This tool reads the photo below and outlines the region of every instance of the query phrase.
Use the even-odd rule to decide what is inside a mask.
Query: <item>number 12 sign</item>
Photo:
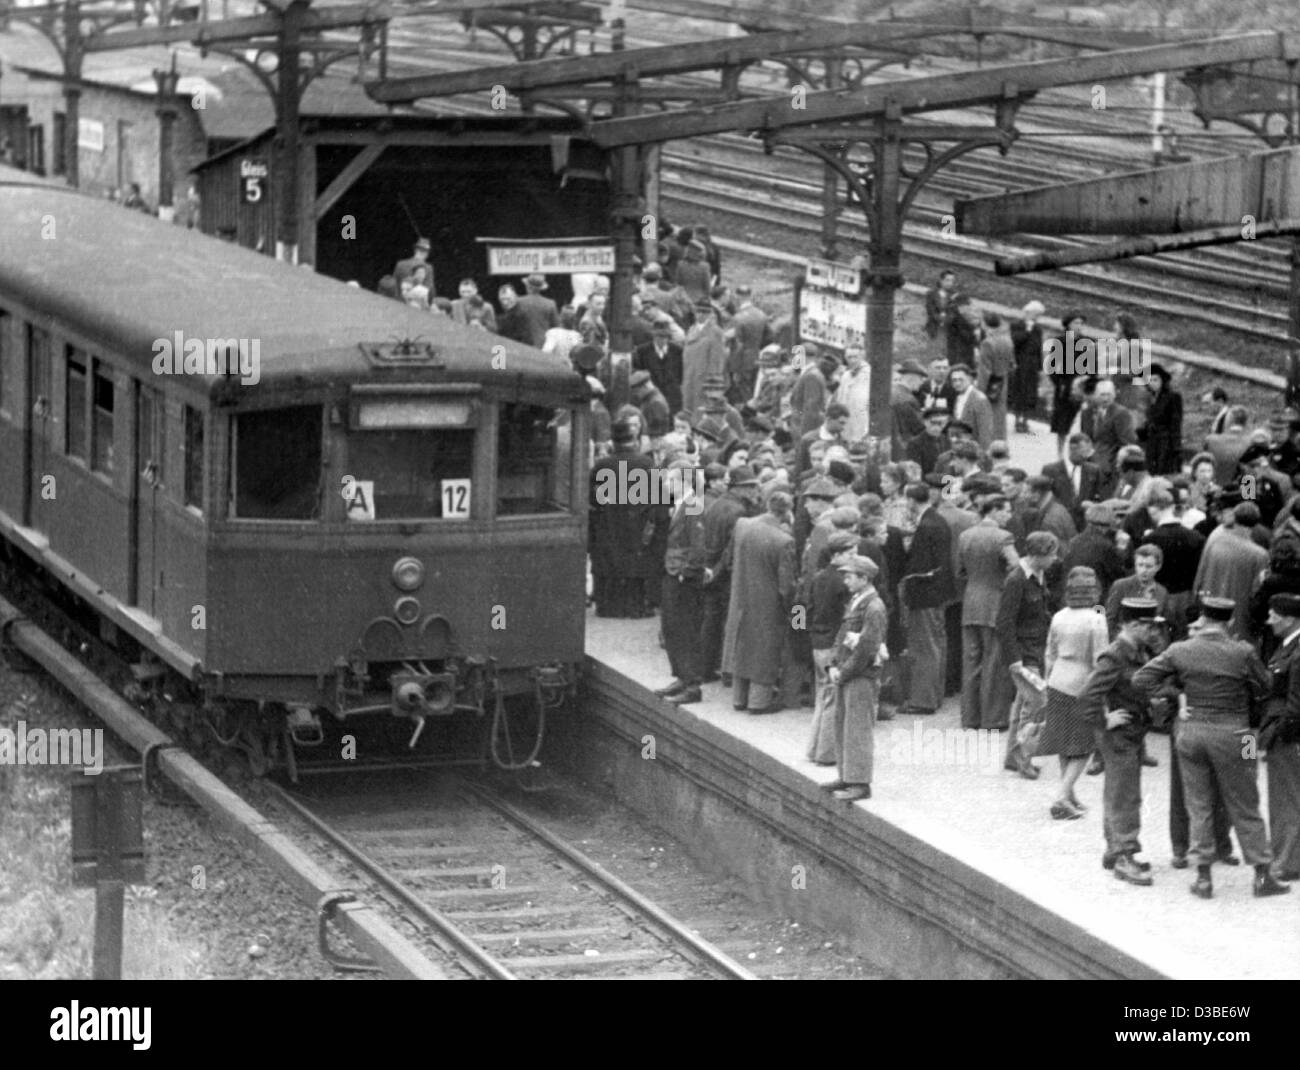
[[[467,478],[441,480],[442,519],[466,519],[470,518],[471,480]]]

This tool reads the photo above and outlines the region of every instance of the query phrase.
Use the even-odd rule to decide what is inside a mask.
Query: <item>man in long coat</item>
[[[645,583],[658,570],[648,551],[654,532],[655,514],[661,507],[650,503],[658,498],[652,491],[653,459],[638,452],[635,436],[628,422],[620,420],[613,425],[613,452],[592,466],[589,520],[589,546],[597,617],[640,617],[648,614]]]
[[[712,378],[725,378],[727,347],[723,331],[717,324],[715,310],[708,302],[696,306],[696,321],[688,331],[683,351],[682,407],[685,412],[694,413],[704,401],[704,380]]]
[[[756,714],[774,712],[782,707],[775,694],[786,640],[795,580],[795,551],[793,535],[783,525],[793,504],[789,495],[779,491],[770,496],[765,514],[737,520],[733,537],[732,583],[724,643],[723,671],[733,675],[733,706]]]
[[[945,608],[956,596],[952,568],[952,534],[948,525],[931,505],[930,488],[921,483],[908,485],[904,493],[912,504],[912,515],[917,525],[904,565],[904,574],[900,582],[900,598],[904,607],[909,661],[913,669],[905,713],[930,714],[936,712],[942,701],[945,687],[946,645]]]

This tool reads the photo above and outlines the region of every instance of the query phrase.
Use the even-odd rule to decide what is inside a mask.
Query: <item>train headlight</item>
[[[395,563],[392,572],[392,581],[399,590],[406,592],[412,592],[420,588],[424,580],[425,570],[423,563],[414,557],[404,557]]]
[[[412,625],[420,618],[421,608],[419,601],[413,597],[402,597],[397,600],[394,607],[394,613],[398,621],[405,625]]]

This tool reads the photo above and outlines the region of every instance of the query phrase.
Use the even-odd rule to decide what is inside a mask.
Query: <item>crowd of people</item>
[[[673,476],[670,501],[591,501],[590,534],[595,607],[598,616],[658,616],[673,680],[657,692],[676,706],[700,702],[712,683],[728,689],[734,708],[756,715],[809,706],[808,760],[839,770],[829,789],[847,801],[871,797],[874,724],[902,713],[932,716],[947,696],[959,695],[962,727],[1006,732],[1004,768],[1029,780],[1042,775],[1041,758],[1058,757],[1059,783],[1050,818],[1076,820],[1086,811],[1076,786],[1085,771],[1103,775],[1104,868],[1135,885],[1151,884],[1150,865],[1139,857],[1140,770],[1155,763],[1142,742],[1151,730],[1173,734],[1169,828],[1175,868],[1197,865],[1196,895],[1212,895],[1211,865],[1238,863],[1228,831],[1255,872],[1256,895],[1278,895],[1300,873],[1300,501],[1293,478],[1300,470],[1300,412],[1281,411],[1263,425],[1217,390],[1203,400],[1213,409],[1211,433],[1191,450],[1182,441],[1182,399],[1164,368],[1142,376],[1052,378],[1050,427],[1059,437],[1060,458],[1033,475],[1013,465],[1006,439],[1009,417],[1019,430],[1038,409],[1045,310],[1034,302],[1010,325],[974,312],[962,294],[949,293],[928,318],[938,351],[897,363],[891,397],[892,436],[879,443],[869,433],[865,392],[858,389],[866,353],[769,343],[756,315],[744,329],[701,302],[683,348],[665,326],[634,358],[635,403],[612,414],[608,447],[598,441],[596,467],[644,468]],[[1255,759],[1268,752],[1269,823],[1261,815]],[[1135,335],[1137,326],[1125,315],[1116,326]],[[1021,362],[1037,346],[1033,375]]]

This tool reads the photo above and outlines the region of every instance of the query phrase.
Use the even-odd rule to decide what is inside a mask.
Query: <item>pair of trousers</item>
[[[848,784],[871,784],[874,762],[874,729],[876,720],[878,680],[868,677],[857,677],[841,683],[837,690],[835,709],[835,723],[838,746],[838,761],[839,779]]]
[[[813,650],[815,702],[807,752],[809,760],[820,763],[836,762],[838,758],[836,717],[836,687],[830,680],[828,672],[834,658],[834,647]]]
[[[907,609],[905,625],[911,677],[906,705],[916,710],[932,712],[938,709],[944,697],[947,649],[945,608]]]
[[[1176,717],[1170,724],[1170,752],[1171,756],[1169,826],[1172,853],[1176,856],[1186,856],[1190,849],[1191,839],[1189,813],[1186,805],[1183,781],[1177,746],[1180,720]],[[1218,855],[1231,855],[1232,849],[1228,812],[1216,787],[1216,799],[1214,809],[1214,835]]]
[[[1192,840],[1192,849],[1199,865],[1211,865],[1218,853],[1213,823],[1216,783],[1238,838],[1245,861],[1252,866],[1270,864],[1273,856],[1260,808],[1254,751],[1244,743],[1250,736],[1249,730],[1231,721],[1225,723],[1191,720],[1179,725],[1176,745],[1181,765]]]
[[[1095,732],[1096,745],[1105,762],[1103,793],[1103,829],[1106,843],[1105,857],[1111,860],[1127,854],[1137,854],[1141,849],[1139,839],[1141,803],[1140,778],[1141,770],[1142,736],[1135,737],[1123,731],[1097,728]]]
[[[744,677],[733,676],[733,703],[736,708],[746,708],[751,711],[761,710],[772,704],[777,696],[777,685],[760,683]]]
[[[720,668],[730,596],[730,583],[728,579],[703,587],[703,617],[701,637],[701,670],[706,677],[718,672]]]
[[[1010,705],[1015,692],[1009,674],[1002,661],[999,641],[995,627],[979,625],[967,625],[962,627],[962,644],[964,668],[961,695],[961,723],[963,728],[997,730],[1007,727]]]
[[[1046,702],[1045,692],[1039,692],[1019,677],[1007,671],[1014,685],[1015,695],[1010,708],[1004,764],[1013,764],[1019,756],[1029,759],[1033,757],[1034,748],[1023,746],[1019,738],[1022,729],[1036,721]],[[1041,675],[1041,666],[1032,662],[1024,662],[1023,666]]]
[[[665,575],[662,585],[662,631],[671,671],[676,679],[692,687],[700,685],[704,674],[702,668],[702,633],[704,598],[703,588],[698,580],[682,580],[675,576]]]
[[[945,607],[945,638],[946,642],[945,687],[945,696],[961,694],[964,680],[963,649],[963,627],[961,623],[962,607],[959,600]]]
[[[1300,743],[1278,744],[1268,751],[1267,761],[1269,796],[1269,822],[1272,848],[1279,871],[1300,871]]]

